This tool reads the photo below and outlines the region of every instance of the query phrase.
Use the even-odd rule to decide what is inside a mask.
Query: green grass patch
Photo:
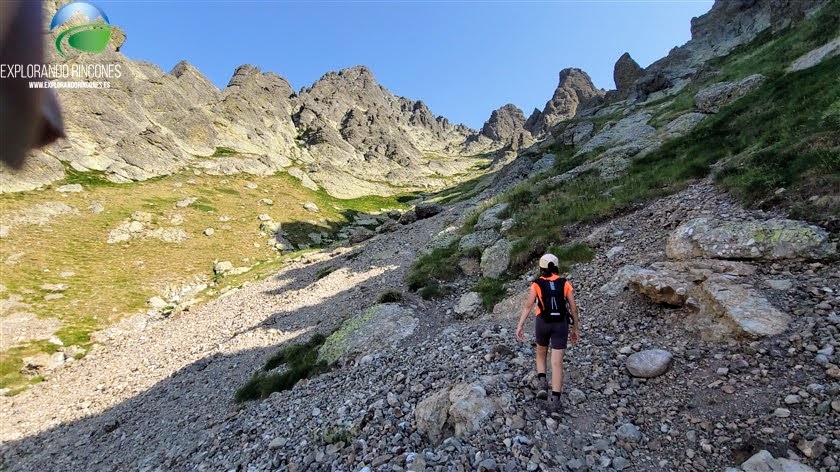
[[[418,294],[425,300],[428,300],[440,298],[450,295],[452,291],[449,287],[445,287],[440,285],[436,283],[429,283],[431,284],[422,287],[418,290]]]
[[[324,266],[326,267],[319,268],[316,272],[316,280],[319,280],[327,276],[336,270],[337,269],[331,266]]]
[[[398,303],[403,301],[403,295],[398,291],[393,290],[389,290],[380,294],[377,298],[377,303]]]
[[[235,189],[228,188],[224,187],[217,187],[215,188],[216,192],[225,194],[230,195],[239,195],[242,193],[241,192]]]
[[[239,155],[239,152],[233,149],[225,147],[216,147],[214,153],[209,157],[230,157]]]
[[[442,248],[436,248],[429,253],[421,256],[413,263],[406,280],[410,290],[418,290],[424,286],[428,286],[440,281],[447,281],[455,279],[461,272],[457,264],[459,256],[458,249],[458,241],[454,241],[449,245]]]
[[[318,360],[318,350],[327,338],[321,334],[314,334],[307,343],[285,347],[269,358],[264,367],[262,372],[255,373],[249,381],[235,393],[235,401],[240,402],[266,398],[275,392],[291,389],[299,380],[313,377],[330,369],[326,362]],[[287,369],[280,373],[271,373],[265,372],[276,368],[284,364]]]
[[[481,278],[471,290],[477,292],[481,295],[481,297],[483,304],[488,311],[491,311],[495,305],[505,298],[506,293],[505,286],[506,280],[502,279]]]
[[[69,184],[81,184],[84,188],[105,187],[111,187],[121,185],[110,181],[106,177],[105,171],[94,171],[94,170],[83,172],[75,169],[65,162],[64,161],[65,173],[64,183]]]

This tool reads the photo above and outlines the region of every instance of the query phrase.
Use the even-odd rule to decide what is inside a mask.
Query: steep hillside
[[[488,170],[426,198],[444,204],[421,204],[399,216],[394,211],[355,216],[322,192],[297,194],[354,217],[355,226],[380,226],[343,232],[346,239],[281,266],[273,277],[233,285],[229,294],[169,315],[140,315],[94,335],[89,355],[43,374],[46,381],[2,401],[0,467],[12,470],[72,469],[437,471],[441,470],[840,471],[840,266],[837,229],[840,192],[840,86],[840,5],[837,1],[719,0],[709,13],[692,21],[692,40],[644,70],[626,54],[615,65],[616,91],[597,91],[581,70],[565,69],[552,100],[528,119],[512,104],[496,110],[480,132],[460,142],[461,130],[431,119],[422,105],[389,96],[362,67],[331,74],[293,98],[300,106],[289,115],[315,165],[327,168],[368,159],[381,165],[381,176],[400,175],[393,159],[422,163],[427,149],[444,155],[456,146],[503,146]],[[549,250],[558,256],[581,309],[581,340],[566,350],[566,379],[559,410],[535,398],[533,320],[528,320],[526,343],[514,339],[518,313],[538,256]],[[134,232],[151,231],[173,212],[173,199]],[[71,218],[72,208],[39,208],[44,218]],[[58,280],[27,296],[42,298],[60,292]],[[124,214],[128,237],[146,215]],[[221,183],[199,174],[206,186]],[[64,360],[72,351],[55,347]],[[196,199],[193,210],[211,203]],[[390,124],[368,136],[383,121]]]

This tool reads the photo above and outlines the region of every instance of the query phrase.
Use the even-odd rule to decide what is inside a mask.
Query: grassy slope
[[[746,204],[779,205],[789,210],[794,216],[823,223],[836,222],[840,187],[840,56],[801,72],[785,73],[784,69],[796,58],[830,40],[840,22],[840,4],[834,2],[802,25],[771,37],[768,33],[710,64],[720,72],[706,82],[693,85],[673,99],[653,120],[662,124],[694,108],[694,93],[713,82],[739,79],[754,73],[764,73],[768,79],[760,88],[706,119],[688,135],[668,141],[656,151],[632,163],[626,175],[615,180],[605,181],[594,171],[586,172],[567,182],[553,184],[540,177],[522,183],[496,198],[510,204],[506,216],[515,218],[516,224],[508,235],[513,241],[510,273],[520,272],[531,266],[533,259],[548,250],[561,253],[570,263],[591,258],[591,251],[581,245],[565,246],[564,229],[574,223],[609,218],[651,199],[679,191],[695,180],[708,176],[715,164],[724,166],[717,182],[744,198]],[[409,277],[411,289],[433,280],[449,280],[458,254],[450,250],[425,256],[416,262]],[[551,173],[560,174],[581,163],[582,156],[574,157],[574,149],[556,146],[548,151],[557,154],[557,164]],[[488,287],[488,292],[496,293],[499,285],[483,282],[477,287]]]
[[[88,345],[90,332],[104,327],[123,317],[146,309],[146,301],[169,285],[176,286],[197,280],[211,281],[214,260],[230,260],[236,266],[257,266],[252,271],[223,281],[226,286],[263,277],[282,264],[282,259],[266,244],[267,236],[260,234],[258,215],[265,213],[282,223],[294,242],[308,242],[307,232],[316,231],[332,232],[356,213],[404,207],[396,198],[372,196],[351,200],[336,199],[321,191],[311,192],[285,173],[270,177],[238,176],[219,177],[186,173],[125,185],[110,184],[96,174],[70,172],[68,182],[84,184],[86,192],[65,195],[51,190],[0,195],[0,215],[6,216],[40,203],[58,201],[79,209],[79,214],[56,217],[46,226],[15,227],[7,238],[0,239],[0,265],[4,290],[0,296],[21,295],[28,311],[40,316],[60,319],[63,327],[55,334],[67,345]],[[169,220],[175,213],[184,216],[182,227],[190,238],[180,244],[168,244],[155,239],[135,239],[125,243],[107,244],[108,233],[137,210],[152,213],[159,226],[172,226]],[[0,388],[18,388],[30,380],[19,372],[23,357],[56,350],[56,345],[43,341],[22,344],[0,354]],[[47,301],[43,297],[48,293],[40,288],[44,283],[69,284],[62,299]],[[190,196],[198,197],[199,201],[187,208],[176,208],[174,203]],[[316,202],[321,213],[309,213],[301,206],[307,201]],[[105,211],[96,215],[87,209],[94,202],[103,203]],[[5,264],[9,256],[24,253],[16,265]],[[273,199],[273,206],[257,203],[263,198]],[[213,236],[203,236],[203,229],[215,228]],[[245,188],[246,181],[258,184],[258,189]],[[60,277],[62,271],[76,272],[72,277]],[[232,218],[225,223],[218,219],[223,215]]]

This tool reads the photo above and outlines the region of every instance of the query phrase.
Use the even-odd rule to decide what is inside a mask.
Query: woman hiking
[[[537,398],[546,400],[548,387],[546,376],[546,361],[549,345],[551,348],[551,364],[552,370],[550,406],[553,412],[560,408],[560,397],[563,390],[563,359],[568,340],[575,344],[579,339],[579,323],[578,310],[575,301],[573,288],[565,278],[559,276],[559,262],[557,257],[551,254],[545,254],[539,260],[540,276],[531,286],[520,314],[516,337],[520,341],[524,341],[524,325],[530,312],[536,307],[535,331],[536,343],[536,364],[537,376],[532,385],[538,391]],[[571,333],[569,333],[570,325],[571,314]]]

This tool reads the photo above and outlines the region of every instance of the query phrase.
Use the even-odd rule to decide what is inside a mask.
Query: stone
[[[824,438],[819,438],[815,440],[806,440],[803,438],[797,443],[797,447],[807,458],[817,458],[824,454],[826,450],[826,442],[829,442]]]
[[[818,47],[794,60],[786,70],[789,72],[794,72],[804,70],[815,66],[827,60],[840,54],[840,35],[822,46]]]
[[[314,213],[320,212],[319,211],[319,207],[313,202],[308,202],[304,203],[303,208],[307,211]]]
[[[736,336],[755,337],[772,336],[785,332],[791,321],[790,316],[778,310],[766,299],[749,287],[738,283],[723,275],[713,275],[701,284],[698,294],[698,302],[701,307],[701,313],[706,317],[720,320],[723,326]]]
[[[510,260],[511,245],[507,239],[503,238],[497,241],[482,253],[480,265],[482,275],[487,278],[497,278],[507,271]]]
[[[176,207],[181,208],[185,208],[191,205],[197,201],[199,199],[196,197],[189,197],[176,202]]]
[[[665,373],[670,366],[673,356],[670,352],[660,349],[652,349],[638,352],[633,354],[628,357],[625,364],[627,369],[633,377],[651,378],[659,376]]]
[[[600,291],[606,295],[614,298],[624,292],[634,274],[644,270],[640,267],[635,265],[626,265],[617,271],[608,282],[600,287]]]
[[[778,418],[785,418],[789,417],[791,413],[789,409],[783,408],[777,408],[774,412],[774,416]]]
[[[206,228],[203,232],[204,235],[207,236],[212,236],[215,232],[216,231],[212,228]]]
[[[476,316],[483,308],[481,296],[478,292],[468,292],[459,299],[459,301],[453,310],[457,317],[462,318],[468,318]]]
[[[349,242],[352,244],[356,244],[364,241],[371,238],[377,234],[374,231],[364,227],[352,227],[346,230],[349,232]]]
[[[418,403],[415,409],[415,416],[418,430],[421,434],[425,434],[433,444],[437,444],[444,439],[444,429],[448,416],[448,412],[450,404],[449,395],[449,390],[440,390],[428,396]]]
[[[487,396],[485,389],[477,383],[459,383],[454,386],[449,393],[449,399],[450,403],[448,420],[453,426],[456,437],[463,437],[467,434],[479,431],[486,420],[494,414],[497,408],[495,401]]]
[[[495,205],[487,209],[481,213],[474,227],[475,230],[479,231],[490,230],[501,226],[502,222],[499,216],[502,213],[508,208],[508,204],[504,202]]]
[[[774,290],[785,291],[789,291],[793,286],[793,281],[786,279],[768,279],[764,281],[766,285]]]
[[[700,112],[707,113],[718,113],[723,107],[758,88],[767,78],[760,74],[754,74],[736,82],[723,82],[715,84],[700,91],[695,95],[695,105]]]
[[[784,399],[784,403],[787,405],[793,405],[801,403],[802,400],[800,396],[792,394],[791,395],[787,395]]]
[[[273,199],[267,198],[263,198],[259,200],[259,203],[269,206],[272,206],[274,203]]]
[[[288,441],[286,438],[282,437],[278,437],[273,439],[272,440],[269,444],[269,449],[273,450],[280,449],[286,446],[286,445]]]
[[[623,423],[616,431],[616,435],[617,439],[624,441],[637,442],[641,440],[642,436],[640,431],[638,427],[631,423]]]
[[[829,234],[821,228],[797,221],[784,219],[773,219],[761,221],[739,221],[705,218],[698,218],[682,224],[669,236],[666,246],[666,254],[673,259],[709,258],[718,259],[755,260],[775,261],[789,259],[820,260],[836,255],[836,247],[829,239]]]
[[[213,268],[214,274],[220,275],[224,275],[232,271],[234,268],[233,264],[229,261],[222,261],[215,263]]]
[[[68,184],[60,186],[56,189],[57,192],[66,193],[75,193],[82,192],[83,188],[81,184]]]
[[[318,358],[331,364],[341,359],[347,359],[374,354],[393,347],[413,333],[419,321],[415,316],[414,311],[396,304],[377,304],[344,322],[339,329],[329,336],[325,342],[319,349]]]
[[[443,209],[442,205],[435,203],[427,202],[417,204],[414,210],[418,220],[426,219],[441,213]]]
[[[605,254],[608,259],[612,259],[613,258],[624,250],[624,246],[617,246],[610,248]]]
[[[631,289],[648,297],[654,302],[674,306],[683,306],[686,302],[694,285],[690,277],[683,273],[664,269],[660,270],[640,269],[632,273],[629,277],[628,284]]]
[[[416,222],[418,218],[416,212],[413,210],[409,210],[401,215],[397,222],[403,225],[407,225]]]
[[[745,461],[741,466],[742,472],[816,472],[811,468],[798,462],[792,460],[781,458],[774,458],[767,450],[761,450]]]
[[[582,403],[586,400],[586,396],[584,392],[576,388],[572,388],[568,394],[568,398],[571,403],[575,405]]]
[[[632,89],[633,84],[643,75],[644,71],[635,60],[631,57],[629,53],[625,52],[617,61],[614,66],[613,77],[619,97],[624,98],[629,94]]]
[[[483,249],[493,245],[497,241],[501,238],[501,234],[495,230],[486,230],[484,231],[479,231],[465,235],[459,240],[459,250],[466,252],[475,249]]]

